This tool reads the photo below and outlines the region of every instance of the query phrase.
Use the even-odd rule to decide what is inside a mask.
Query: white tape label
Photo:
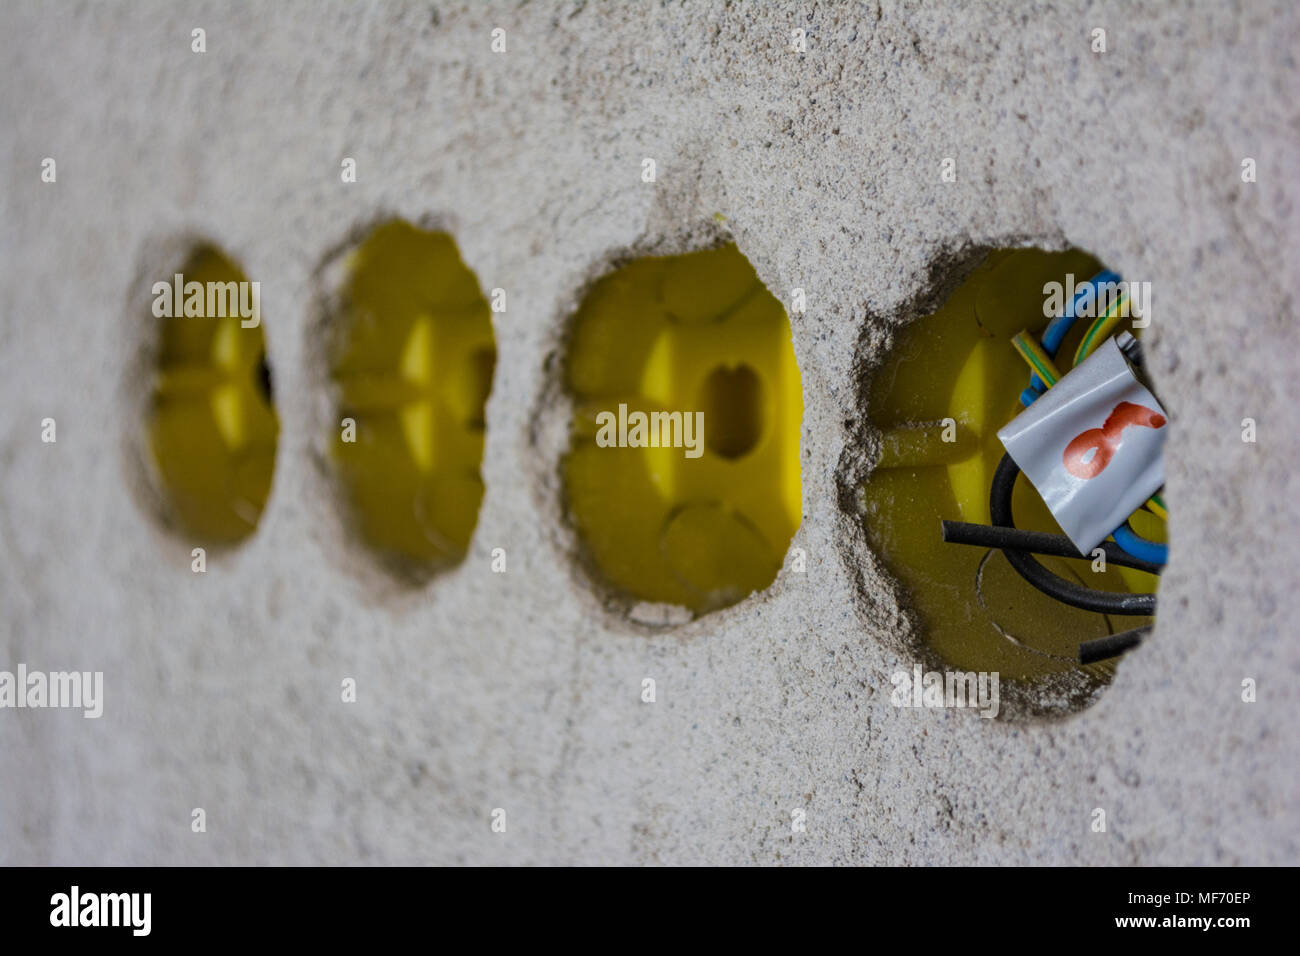
[[[1167,432],[1167,416],[1153,395],[1139,382],[1113,337],[997,433],[1005,448],[1042,497],[1061,528],[1081,552],[1088,554],[1164,484],[1162,451]]]

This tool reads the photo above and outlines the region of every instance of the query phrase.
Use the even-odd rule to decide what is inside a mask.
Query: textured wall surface
[[[973,5],[443,3],[4,4],[0,27],[0,668],[103,670],[106,712],[0,710],[0,863],[349,863],[410,862],[1295,863],[1300,839],[1297,519],[1300,184],[1300,14],[1293,3]],[[851,489],[871,468],[872,436],[860,409],[863,380],[897,328],[948,292],[990,247],[1081,247],[1154,291],[1148,358],[1175,424],[1166,450],[1172,546],[1155,637],[1124,659],[1113,684],[1089,710],[1058,720],[981,720],[971,711],[894,709],[889,674],[914,660],[916,639],[895,587],[866,546]],[[630,252],[682,252],[732,236],[777,297],[805,288],[809,308],[791,319],[804,390],[802,575],[786,570],[766,593],[690,623],[653,633],[609,609],[575,563],[557,479],[568,417],[556,388],[567,320],[588,283]],[[393,581],[346,529],[324,454],[331,414],[319,341],[332,260],[370,225],[393,214],[448,227],[484,288],[506,288],[509,309],[493,316],[500,358],[487,412],[486,495],[467,562],[417,589]],[[152,324],[148,291],[189,237],[213,239],[258,282],[282,429],[272,495],[255,536],[191,573],[190,544],[158,522],[137,462]],[[358,182],[341,183],[342,157],[357,159]],[[57,183],[40,181],[42,158],[57,159]],[[342,678],[357,679],[357,703],[340,701]],[[658,702],[641,703],[642,678],[657,680]],[[57,419],[57,444],[40,441],[44,417]],[[507,549],[508,573],[489,570],[495,547]],[[1258,702],[1240,700],[1245,677],[1258,680]],[[1257,420],[1258,442],[1240,440],[1244,417]],[[489,828],[494,807],[509,814],[504,835]],[[206,809],[207,833],[191,832],[194,807]],[[807,52],[790,50],[792,29],[806,29]],[[656,159],[657,182],[641,182],[644,157]],[[202,27],[208,52],[191,52],[191,30]],[[1089,828],[1096,807],[1107,810],[1107,833]],[[1258,182],[1241,181],[1244,158],[1257,161]],[[943,158],[955,159],[957,182],[941,181]],[[1107,52],[1090,49],[1096,27],[1107,30]]]

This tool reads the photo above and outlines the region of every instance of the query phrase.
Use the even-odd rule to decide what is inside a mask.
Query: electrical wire
[[[1091,664],[1114,657],[1138,645],[1153,630],[1149,625],[1124,632],[1108,635],[1104,637],[1081,642],[1078,651],[1078,660],[1081,665]]]
[[[1095,297],[1095,289],[1102,283],[1116,283],[1120,281],[1120,275],[1104,268],[1085,283],[1079,286],[1074,297],[1062,314],[1051,321],[1042,336],[1043,347],[1054,357],[1077,317],[1078,307],[1088,297]]]
[[[1082,554],[1065,535],[947,520],[942,520],[941,525],[942,540],[947,543],[965,544],[998,550],[1013,549],[1046,555],[1092,561],[1092,556]],[[1159,565],[1134,557],[1113,542],[1105,541],[1098,546],[1102,551],[1106,563],[1127,567],[1158,575],[1162,569]]]
[[[1104,314],[1098,317],[1085,333],[1076,350],[1072,366],[1077,366],[1108,338],[1112,331],[1125,316],[1129,296],[1125,293],[1116,298]]]
[[[1029,366],[1035,377],[1044,382],[1049,388],[1057,383],[1061,377],[1052,360],[1026,330],[1022,330],[1011,339],[1012,345]]]
[[[1137,616],[1150,616],[1156,612],[1156,599],[1154,594],[1139,594],[1103,591],[1076,585],[1050,572],[1027,552],[1006,547],[1002,552],[1014,569],[1028,582],[1044,593],[1063,603],[1098,613]],[[1019,468],[1009,453],[1003,456],[994,474],[990,494],[990,513],[994,526],[1015,529],[1012,509],[1012,495]]]
[[[1112,535],[1115,543],[1125,552],[1138,559],[1163,566],[1168,560],[1168,548],[1166,544],[1151,541],[1139,535],[1133,531],[1128,522],[1116,528]]]
[[[1039,590],[1062,603],[1103,614],[1154,615],[1156,606],[1155,595],[1112,592],[1079,586],[1056,575],[1039,563],[1029,552],[1084,559],[1066,536],[1025,531],[1015,528],[1011,501],[1019,468],[1009,454],[1004,454],[995,472],[989,497],[993,527],[946,521],[942,524],[944,541],[981,545],[1001,550],[1016,572]],[[1027,407],[1062,378],[1053,361],[1087,297],[1096,300],[1100,284],[1120,282],[1120,275],[1104,269],[1080,287],[1061,315],[1050,321],[1039,344],[1025,329],[1012,338],[1012,345],[1031,369],[1030,386],[1022,391],[1019,401]],[[1109,563],[1157,574],[1167,559],[1168,546],[1145,540],[1125,523],[1112,534],[1114,541],[1099,544]],[[1073,366],[1077,366],[1110,335],[1123,316],[1129,297],[1123,293],[1091,324],[1076,350]],[[1098,659],[1116,655],[1136,644],[1142,633],[1141,629],[1092,642],[1086,653]],[[1163,499],[1157,492],[1144,505],[1158,516],[1168,519]],[[1080,660],[1085,656],[1085,647],[1081,645]]]
[[[1103,270],[1078,286],[1075,294],[1063,310],[1061,315],[1055,317],[1048,325],[1041,338],[1043,348],[1051,359],[1055,357],[1064,339],[1078,317],[1078,311],[1084,301],[1091,298],[1095,299],[1096,289],[1101,283],[1111,283],[1120,281],[1119,275],[1107,269]],[[1035,375],[1031,375],[1030,387],[1036,395],[1046,390],[1046,385]],[[1022,403],[1027,406],[1032,403],[1032,399],[1025,401],[1022,392]]]

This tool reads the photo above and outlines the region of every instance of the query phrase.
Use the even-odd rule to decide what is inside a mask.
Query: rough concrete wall
[[[1299,14],[1293,4],[869,4],[446,4],[10,4],[0,14],[3,256],[0,273],[0,666],[105,671],[104,718],[65,711],[0,711],[0,863],[428,862],[1291,863],[1297,859],[1296,618],[1296,295]],[[971,712],[897,710],[888,676],[915,656],[906,613],[862,539],[847,488],[870,469],[870,434],[861,421],[861,380],[895,329],[954,283],[981,247],[1077,245],[1155,290],[1149,359],[1176,425],[1166,450],[1173,547],[1155,636],[1123,661],[1115,683],[1090,710],[1059,721],[982,721]],[[551,409],[565,322],[586,283],[627,250],[678,251],[716,240],[715,212],[777,296],[806,288],[809,310],[792,318],[805,395],[802,547],[809,566],[742,604],[654,636],[607,611],[573,563],[556,487],[564,417]],[[345,531],[322,453],[320,306],[330,254],[385,214],[444,223],[485,288],[507,288],[509,312],[494,316],[500,359],[487,411],[486,499],[469,560],[420,590],[396,586]],[[174,269],[158,251],[192,234],[215,240],[260,283],[282,435],[272,496],[256,536],[192,575],[188,543],[160,527],[138,485],[140,366],[151,328],[140,285]],[[509,573],[489,572],[491,548],[508,549]],[[359,182],[340,183],[341,157],[358,159]],[[358,679],[358,703],[340,703],[340,679]],[[1259,702],[1241,703],[1242,678],[1259,680]],[[57,184],[39,181],[44,156],[58,159]],[[58,420],[57,445],[39,441],[45,416]],[[1108,810],[1108,833],[1090,832],[1093,807]],[[1108,52],[1090,52],[1092,28],[1107,29]],[[206,808],[207,833],[191,833],[191,808]],[[208,53],[190,52],[192,28],[206,29]],[[1240,441],[1243,417],[1258,421],[1258,443]],[[1258,161],[1258,183],[1241,182],[1242,158]],[[657,679],[658,703],[639,700],[645,676]],[[658,182],[641,182],[642,158],[657,159]],[[488,827],[495,807],[509,811],[505,835]],[[807,53],[790,51],[791,29],[807,30]],[[489,52],[494,27],[506,30],[507,53]],[[942,158],[956,159],[957,182],[940,181]],[[791,833],[793,808],[807,810],[807,832]]]

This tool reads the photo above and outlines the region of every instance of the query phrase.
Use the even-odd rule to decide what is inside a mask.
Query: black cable
[[[1066,604],[1099,613],[1138,616],[1154,615],[1156,608],[1155,595],[1103,591],[1076,585],[1050,572],[1027,552],[1008,548],[1002,552],[1014,569],[1028,582],[1047,595]],[[1008,452],[1002,458],[993,477],[990,495],[990,513],[994,525],[1004,528],[1015,529],[1012,511],[1012,495],[1019,468]]]
[[[942,520],[942,538],[945,542],[971,545],[1001,550],[1012,549],[1040,554],[1091,561],[1091,556],[1081,554],[1066,535],[946,520]],[[1154,574],[1160,574],[1162,566],[1131,556],[1111,541],[1104,541],[1099,546],[1103,551],[1107,563],[1131,568]]]
[[[1150,633],[1151,627],[1147,626],[1083,642],[1079,645],[1078,656],[1080,665],[1090,664],[1116,656],[1138,645]]]

